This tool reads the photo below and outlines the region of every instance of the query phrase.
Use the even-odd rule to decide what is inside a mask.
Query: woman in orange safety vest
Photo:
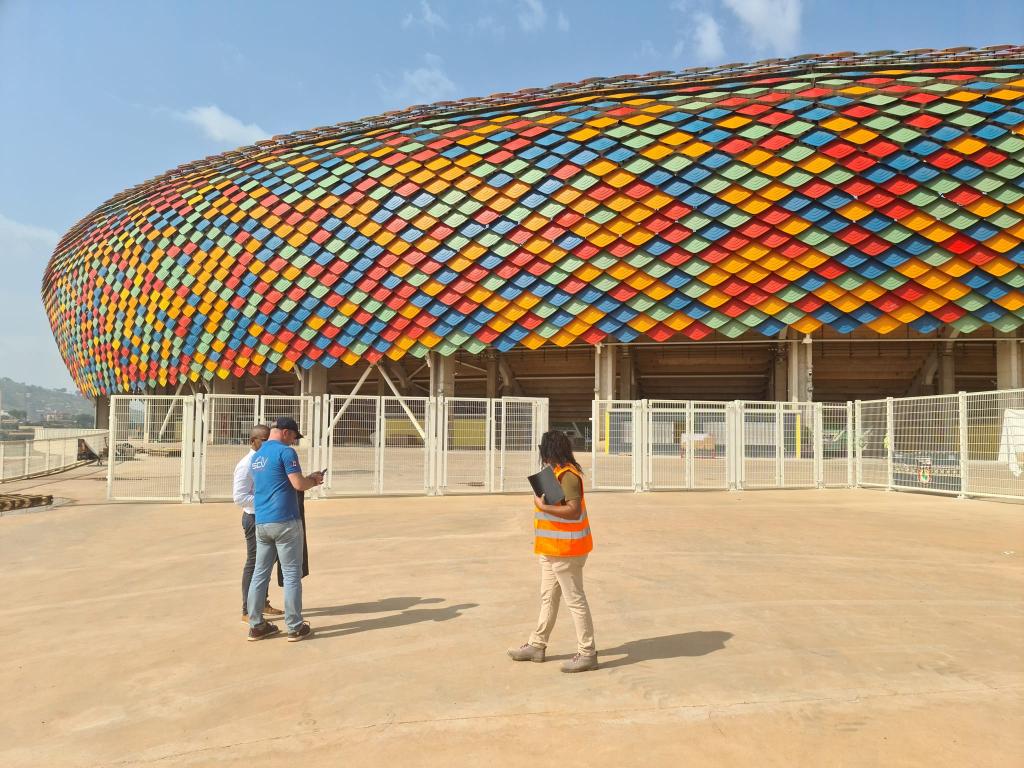
[[[543,662],[548,641],[557,616],[560,598],[564,598],[573,618],[578,642],[577,653],[562,666],[562,671],[571,673],[597,669],[597,658],[592,619],[583,584],[583,568],[593,544],[584,496],[582,471],[574,456],[569,438],[561,431],[549,431],[543,435],[539,448],[542,462],[551,467],[562,488],[566,499],[558,504],[547,504],[542,497],[534,497],[534,552],[539,555],[541,570],[541,610],[537,626],[526,644],[507,652],[514,661]]]

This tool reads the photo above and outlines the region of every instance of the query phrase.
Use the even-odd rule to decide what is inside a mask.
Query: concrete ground
[[[512,496],[343,499],[308,503],[311,575],[304,583],[306,614],[317,635],[293,645],[281,637],[249,644],[239,617],[243,543],[238,511],[230,505],[102,504],[103,474],[84,468],[67,475],[4,485],[5,492],[46,491],[73,501],[57,508],[0,518],[7,626],[0,636],[0,766],[249,766],[258,764],[316,766],[632,766],[1012,766],[1024,763],[1024,510],[1016,505],[860,490],[720,493],[591,494],[589,503],[597,548],[585,568],[603,667],[574,677],[558,673],[559,662],[574,651],[572,625],[564,606],[547,664],[513,664],[503,650],[524,641],[537,614],[538,569],[531,551],[531,517],[527,499]]]

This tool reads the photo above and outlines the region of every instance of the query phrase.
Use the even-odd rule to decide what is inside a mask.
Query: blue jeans
[[[284,600],[285,622],[289,631],[298,630],[302,623],[302,587],[301,580],[303,561],[303,528],[301,520],[296,519],[289,522],[258,524],[256,528],[257,551],[255,569],[248,595],[249,622],[251,627],[259,626],[263,621],[263,608],[266,602],[270,576],[275,559],[279,559],[284,582]]]

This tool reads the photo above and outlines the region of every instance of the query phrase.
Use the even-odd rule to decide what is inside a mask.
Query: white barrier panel
[[[206,395],[196,399],[206,406],[200,411],[202,427],[196,453],[200,465],[198,494],[201,500],[230,500],[232,496],[233,474],[236,463],[250,451],[249,440],[252,427],[260,422],[260,397],[253,395]]]
[[[646,418],[646,451],[644,488],[652,490],[707,489],[727,489],[729,485],[728,459],[731,438],[728,421],[728,404],[719,402],[647,400],[644,407]]]
[[[108,498],[123,500],[160,500],[171,501],[192,500],[193,478],[192,465],[197,401],[193,397],[152,395],[146,396],[116,395],[110,399],[110,436],[108,442]]]
[[[991,497],[1015,500],[1024,500],[1024,389],[857,402],[857,479],[861,487],[877,487],[969,497]]]
[[[105,449],[107,430],[84,429],[51,429],[36,431],[46,436],[23,440],[0,441],[0,482],[18,479],[53,472],[72,467],[80,463],[100,456]]]

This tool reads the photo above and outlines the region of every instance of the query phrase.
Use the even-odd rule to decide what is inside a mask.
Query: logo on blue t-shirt
[[[284,522],[299,518],[297,493],[289,479],[289,475],[301,472],[297,454],[293,448],[275,440],[266,440],[254,455],[250,463],[250,468],[253,479],[255,519],[256,524]]]

